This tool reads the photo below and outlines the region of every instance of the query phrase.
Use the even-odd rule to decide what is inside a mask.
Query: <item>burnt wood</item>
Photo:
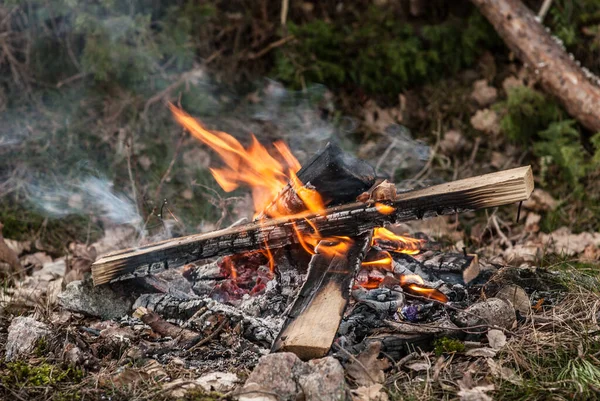
[[[158,272],[168,268],[179,267],[187,263],[212,257],[268,247],[275,248],[298,242],[294,227],[304,232],[311,232],[315,226],[323,237],[341,235],[353,237],[360,235],[376,227],[394,223],[510,204],[528,199],[533,189],[533,179],[531,167],[527,166],[465,179],[398,194],[396,201],[379,203],[353,203],[326,209],[321,213],[314,214],[304,213],[280,218],[264,220],[204,234],[197,234],[115,252],[98,259],[92,266],[92,275],[95,285],[104,284],[116,279],[128,279]],[[382,210],[381,204],[388,206],[388,210]]]
[[[322,240],[316,248],[317,253],[310,260],[308,275],[296,300],[292,307],[280,332],[273,344],[271,352],[294,352],[301,360],[308,360],[325,356],[331,347],[348,302],[353,278],[360,266],[371,240],[370,232],[353,239],[348,251],[334,254],[319,250],[328,240]]]

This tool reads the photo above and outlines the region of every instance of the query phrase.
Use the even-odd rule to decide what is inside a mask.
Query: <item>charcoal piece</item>
[[[380,351],[393,360],[398,360],[412,352],[422,350],[431,350],[434,337],[432,334],[409,334],[383,333],[370,336],[365,341],[365,343],[376,341],[381,342],[382,346]]]
[[[222,263],[222,258],[218,258],[217,260],[213,261],[203,264],[198,264],[194,263],[184,266],[182,274],[187,280],[193,283],[200,280],[215,280],[227,278],[224,273],[220,266],[221,261]]]
[[[351,312],[344,317],[338,329],[338,335],[343,336],[349,345],[357,344],[363,341],[365,337],[371,334],[376,329],[385,326],[384,319],[390,317],[385,311],[379,311],[375,310],[366,304],[359,304],[354,307]]]
[[[426,252],[420,255],[417,255],[417,259],[422,261],[423,265],[432,272],[445,272],[462,273],[472,262],[475,256],[465,255],[461,253],[431,252]]]
[[[298,178],[305,184],[310,183],[318,191],[329,206],[341,204],[354,201],[358,195],[372,187],[375,183],[376,179],[375,169],[366,162],[355,157],[343,151],[339,146],[329,143],[325,148],[304,164],[297,174]]]
[[[352,296],[357,302],[362,303],[379,312],[384,312],[391,315],[395,314],[398,310],[404,306],[405,300],[404,293],[400,290],[385,288],[378,288],[369,290],[362,287],[358,287],[352,291]]]
[[[427,272],[425,267],[423,263],[412,256],[407,254],[393,253],[392,257],[394,261],[394,274],[407,274],[407,270],[414,274],[418,275],[422,278],[427,281],[431,281],[431,277]]]
[[[167,293],[168,294],[142,294],[134,303],[133,310],[142,307],[155,312],[167,319],[187,319],[191,317],[206,304],[205,300],[198,298],[194,298],[190,299],[189,297],[182,298],[176,295]]]
[[[327,206],[335,206],[354,201],[357,196],[373,186],[376,181],[374,168],[367,163],[346,153],[338,145],[327,144],[325,148],[316,153],[297,173],[297,177],[304,186],[318,192]],[[259,213],[255,220],[259,220],[266,217],[274,217],[299,213],[306,210],[305,204],[292,187],[292,183],[288,183],[265,209]]]

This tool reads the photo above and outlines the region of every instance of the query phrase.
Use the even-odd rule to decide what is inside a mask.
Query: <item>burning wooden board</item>
[[[168,268],[176,268],[190,262],[217,256],[267,248],[271,249],[300,242],[297,232],[312,233],[316,228],[322,237],[339,236],[356,236],[378,227],[401,222],[511,204],[528,199],[533,189],[533,178],[530,166],[526,166],[456,181],[398,194],[395,201],[351,203],[327,209],[318,213],[305,212],[293,215],[264,220],[208,233],[191,235],[112,253],[98,259],[92,266],[92,275],[95,285],[105,284],[112,280],[138,277]]]

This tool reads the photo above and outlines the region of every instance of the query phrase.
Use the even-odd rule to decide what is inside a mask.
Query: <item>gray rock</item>
[[[65,290],[58,295],[59,304],[66,309],[105,319],[116,319],[128,314],[132,306],[135,299],[135,295],[131,293],[126,293],[121,286],[114,284],[94,287],[90,280],[70,282],[66,287]]]
[[[340,363],[334,357],[326,357],[324,358],[309,361],[308,365],[311,370],[309,374],[299,377],[298,382],[304,393],[306,400],[323,401],[343,400],[347,398],[347,387],[346,385],[344,371]]]
[[[247,380],[240,392],[240,401],[293,401],[297,400],[324,401],[336,401],[349,399],[347,385],[345,381],[343,368],[337,360],[331,357],[314,360],[304,363],[294,353],[276,353],[261,357],[258,364]]]
[[[50,331],[47,325],[38,321],[31,317],[15,317],[12,321],[8,329],[8,335],[6,345],[6,360],[9,361],[26,356],[34,350],[39,340],[49,335]]]
[[[455,323],[460,327],[465,328],[476,326],[495,326],[507,329],[511,327],[516,317],[514,308],[510,303],[498,298],[489,298],[488,300],[476,303],[472,305],[465,310],[458,313],[455,319]],[[483,327],[468,331],[486,332],[487,328]]]

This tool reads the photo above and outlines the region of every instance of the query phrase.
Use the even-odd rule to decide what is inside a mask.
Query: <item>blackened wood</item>
[[[536,18],[535,14],[520,0],[471,0],[491,23],[507,45],[535,75],[544,89],[559,100],[570,115],[574,117],[583,125],[594,132],[600,131],[600,88],[597,83],[590,80],[590,73],[582,70],[564,48]]]
[[[329,143],[325,147],[314,155],[312,159],[305,163],[297,173],[297,177],[302,183],[317,191],[323,199],[326,205],[333,206],[355,201],[356,197],[374,185],[376,180],[375,170],[371,165],[343,151],[339,146]],[[298,213],[307,209],[304,204],[289,183],[280,192],[274,201],[257,216],[256,220],[270,216],[280,216]]]
[[[371,237],[369,233],[353,239],[348,251],[331,254],[320,249],[327,241],[321,241],[316,248],[317,252],[312,258],[309,267],[307,278],[282,328],[272,346],[271,352],[294,352],[302,361],[325,356],[332,345],[348,301],[353,278],[359,268],[368,248]]]
[[[527,166],[457,181],[399,194],[396,201],[384,202],[388,207],[388,211],[373,203],[353,203],[331,208],[317,214],[303,214],[255,222],[209,233],[192,235],[116,252],[98,259],[92,267],[92,275],[95,285],[104,284],[116,279],[126,279],[155,273],[167,268],[179,267],[190,262],[217,256],[264,248],[279,248],[298,241],[295,227],[302,232],[312,232],[314,225],[323,237],[341,235],[354,237],[374,228],[388,224],[509,204],[528,199],[533,189],[533,179],[531,167]]]

